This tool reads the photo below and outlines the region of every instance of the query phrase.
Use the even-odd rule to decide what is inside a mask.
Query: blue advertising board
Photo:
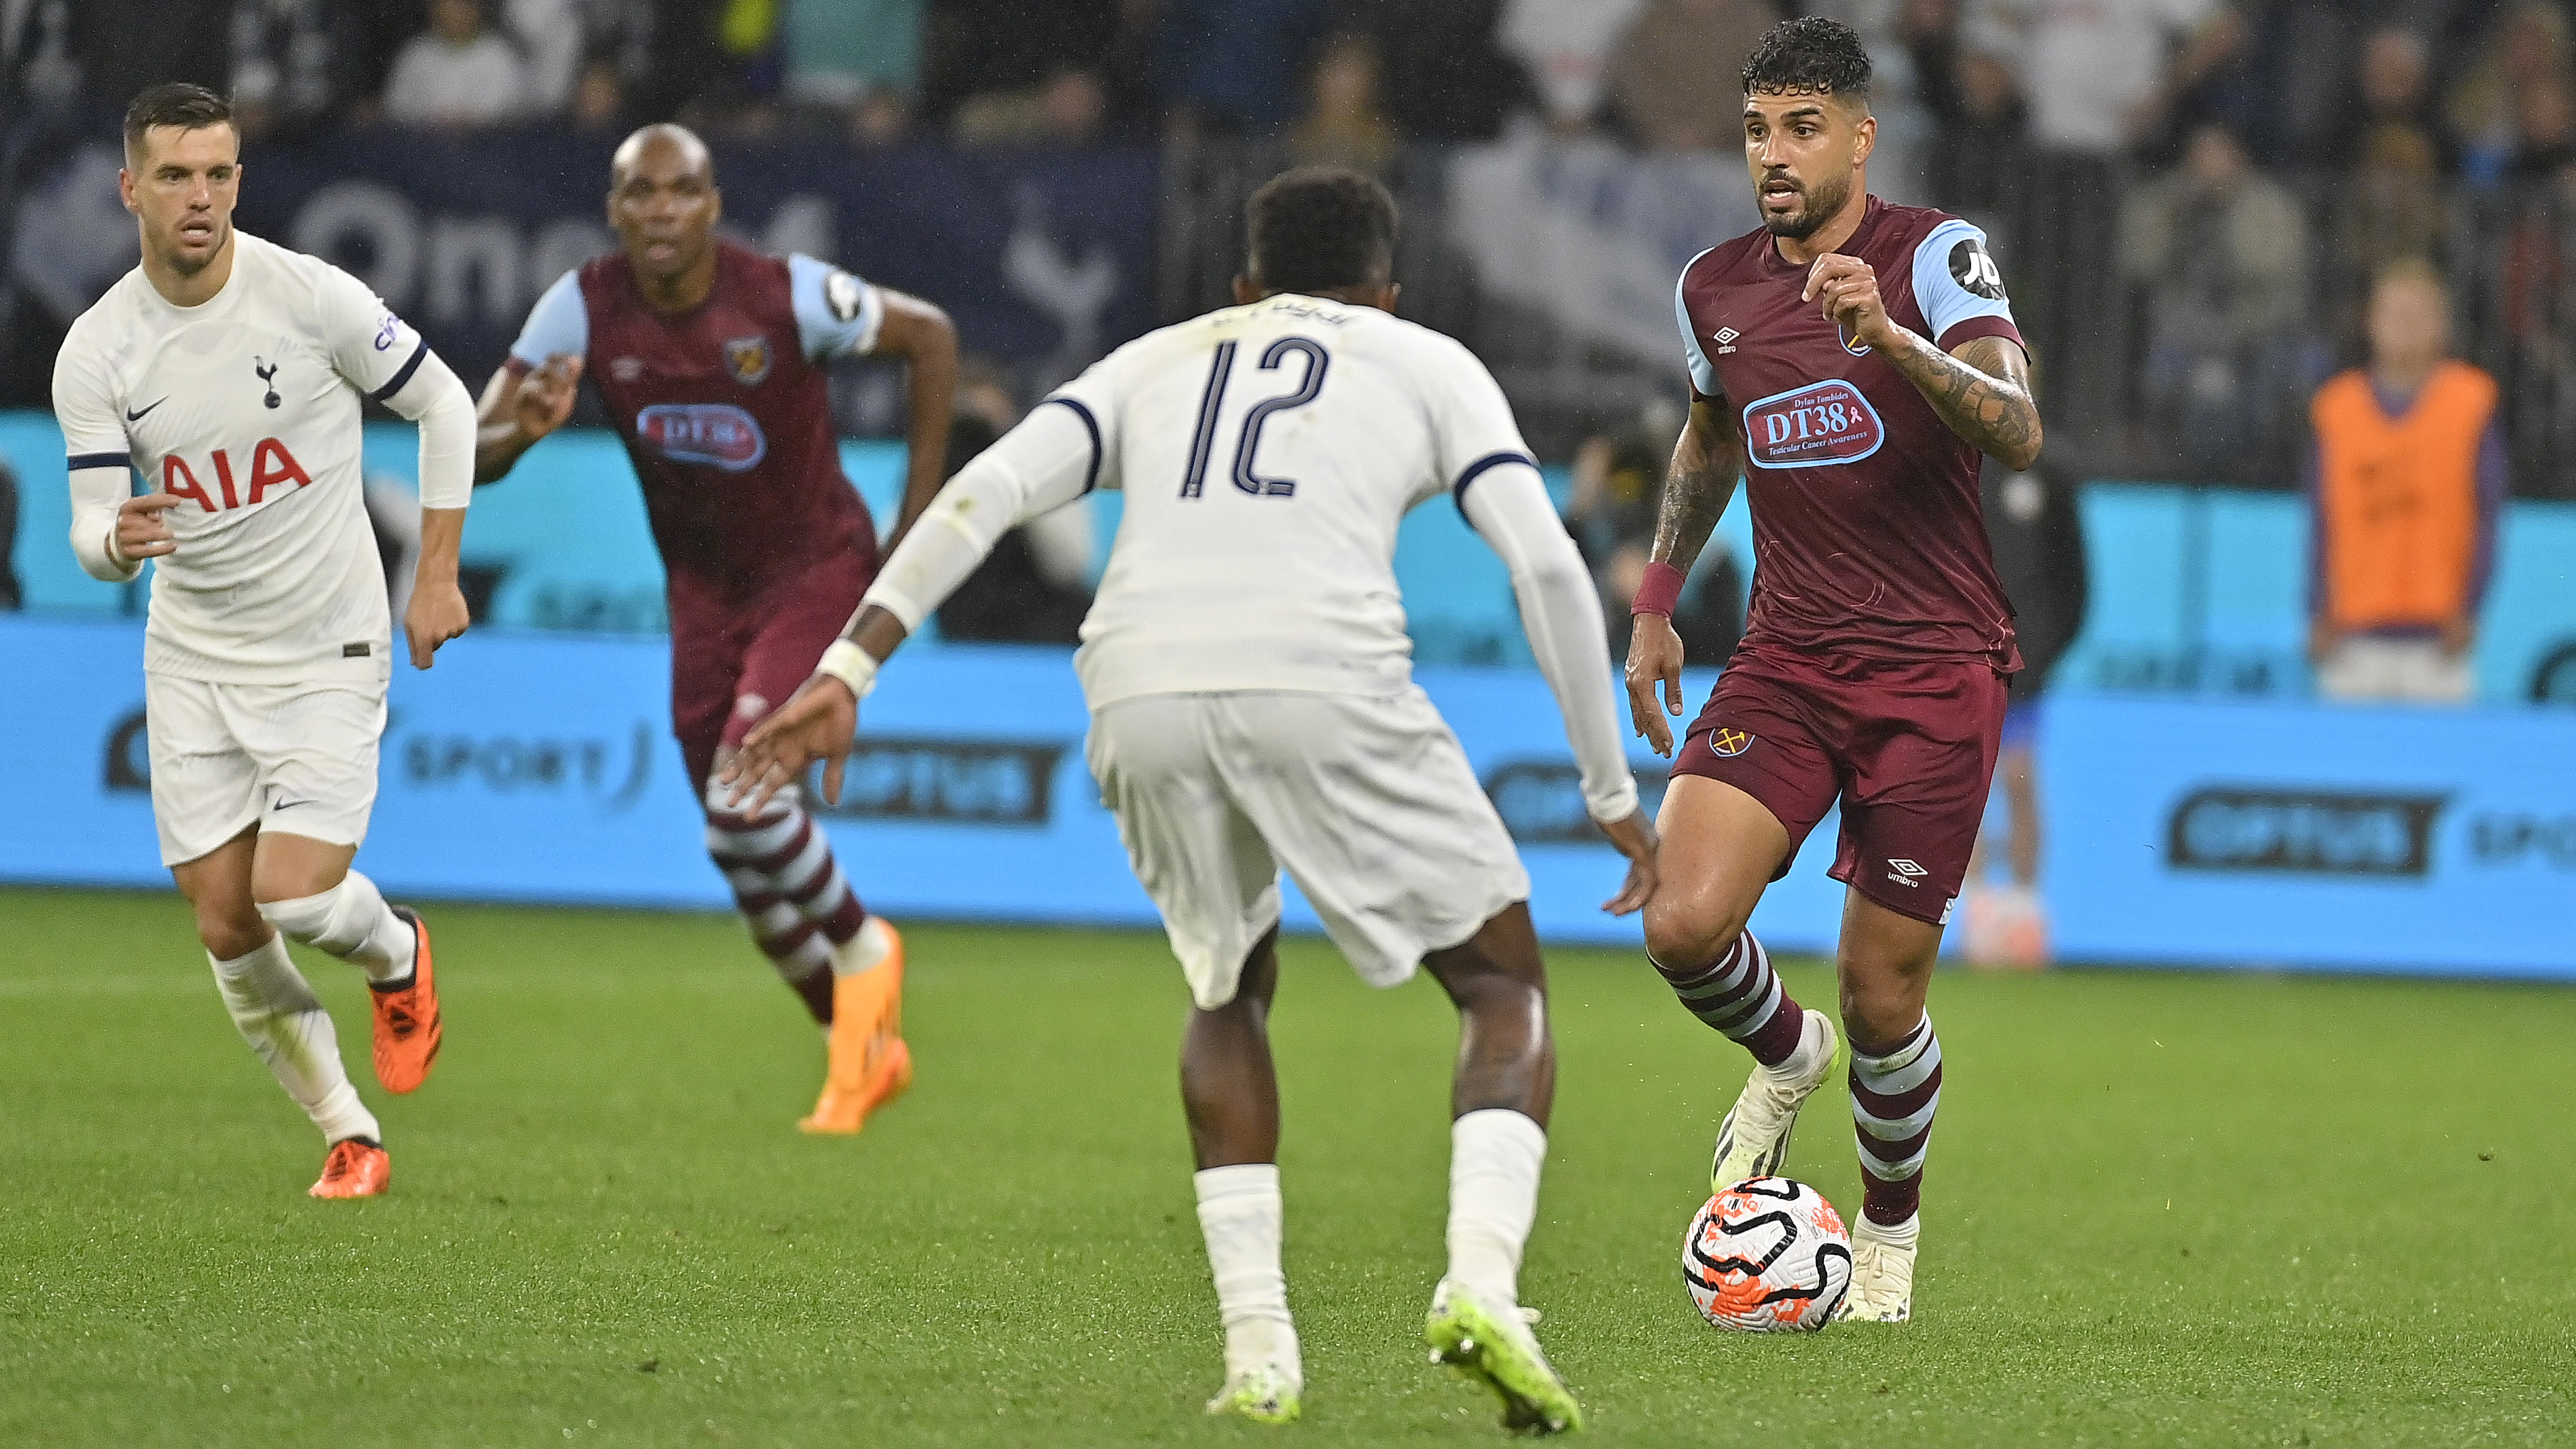
[[[2067,960],[2576,978],[2576,936],[2564,925],[2576,875],[2576,715],[2564,711],[2359,709],[2092,695],[2052,703],[2043,744],[2048,889],[2061,953]],[[365,868],[394,892],[430,897],[722,908],[728,897],[700,850],[701,825],[668,734],[666,644],[479,631],[448,647],[430,673],[398,670]],[[1086,712],[1062,651],[952,646],[899,655],[870,703],[844,802],[823,814],[847,868],[870,904],[894,917],[1153,924],[1081,757]],[[0,786],[0,881],[160,886],[142,729],[139,629],[133,623],[0,619],[0,726],[17,750]],[[1532,671],[1424,668],[1420,674],[1524,848],[1539,929],[1552,941],[1636,945],[1637,925],[1598,912],[1621,878],[1621,861],[1587,829],[1553,701]],[[1841,911],[1842,889],[1825,878],[1836,823],[1828,819],[1763,903],[1754,927],[1785,950],[1829,950]],[[1314,917],[1291,893],[1288,926],[1313,930]],[[1659,784],[1661,763],[1640,755],[1641,783]]]

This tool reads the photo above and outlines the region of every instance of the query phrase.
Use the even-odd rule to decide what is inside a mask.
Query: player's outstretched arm
[[[1649,567],[1648,585],[1676,595],[1731,499],[1742,469],[1743,448],[1736,415],[1723,399],[1696,398],[1667,470]],[[1670,601],[1651,598],[1641,589],[1624,675],[1634,733],[1647,738],[1658,755],[1670,756],[1674,740],[1665,714],[1680,716],[1685,706],[1680,684],[1685,651],[1669,620]]]
[[[732,787],[728,803],[738,808],[748,796],[752,813],[817,760],[825,761],[824,798],[837,804],[843,766],[852,747],[858,701],[872,690],[881,663],[975,570],[1007,531],[1024,520],[1074,500],[1088,491],[1100,472],[1102,443],[1090,408],[1067,399],[1049,399],[950,480],[879,572],[841,638],[826,650],[816,672],[789,702],[753,729],[720,781]]]
[[[1946,353],[1926,337],[1894,323],[1884,308],[1874,270],[1859,258],[1837,253],[1816,258],[1803,293],[1853,339],[1879,352],[1924,396],[1951,431],[2012,469],[2026,469],[2036,460],[2042,444],[2042,425],[2028,379],[2028,359],[2022,348],[2008,337],[1975,337]]]
[[[1555,698],[1578,763],[1587,813],[1629,860],[1628,877],[1604,909],[1619,916],[1641,910],[1657,886],[1655,829],[1641,806],[1618,726],[1600,599],[1587,568],[1557,514],[1534,465],[1520,458],[1482,471],[1460,488],[1459,503],[1471,525],[1506,563],[1532,653]]]
[[[890,554],[936,498],[946,475],[945,458],[957,373],[957,340],[953,324],[940,308],[920,298],[880,286],[884,310],[874,351],[904,358],[908,374],[907,482],[894,529],[885,544]]]

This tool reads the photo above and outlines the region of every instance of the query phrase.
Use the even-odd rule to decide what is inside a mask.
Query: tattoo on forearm
[[[1740,468],[1740,446],[1734,432],[1733,415],[1721,404],[1693,403],[1690,420],[1677,443],[1665,478],[1651,558],[1688,574],[1732,496]]]
[[[1928,341],[1915,336],[1911,344],[1897,350],[1891,359],[1918,389],[1952,431],[1981,450],[2014,467],[2025,467],[2037,456],[2042,438],[2042,424],[2028,384],[2027,363],[2021,349],[2002,337],[1974,338],[1953,354],[1944,352]]]

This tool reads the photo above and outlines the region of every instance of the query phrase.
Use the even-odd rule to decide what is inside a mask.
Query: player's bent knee
[[[205,949],[218,960],[236,960],[261,948],[273,933],[271,926],[247,900],[241,902],[199,906],[196,913],[197,932]]]
[[[1745,929],[1748,912],[1733,910],[1702,898],[1698,899],[1668,889],[1649,901],[1645,909],[1643,927],[1649,956],[1666,967],[1684,967],[1710,963],[1732,946]]]

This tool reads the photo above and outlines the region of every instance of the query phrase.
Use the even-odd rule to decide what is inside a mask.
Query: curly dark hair
[[[1372,178],[1338,167],[1306,166],[1276,176],[1253,193],[1248,206],[1249,244],[1248,275],[1267,291],[1313,292],[1385,282],[1391,276],[1398,212],[1387,189]]]
[[[1867,100],[1873,65],[1859,37],[1851,27],[1829,18],[1810,16],[1781,21],[1766,33],[1746,61],[1742,76],[1744,92],[1814,92]]]

